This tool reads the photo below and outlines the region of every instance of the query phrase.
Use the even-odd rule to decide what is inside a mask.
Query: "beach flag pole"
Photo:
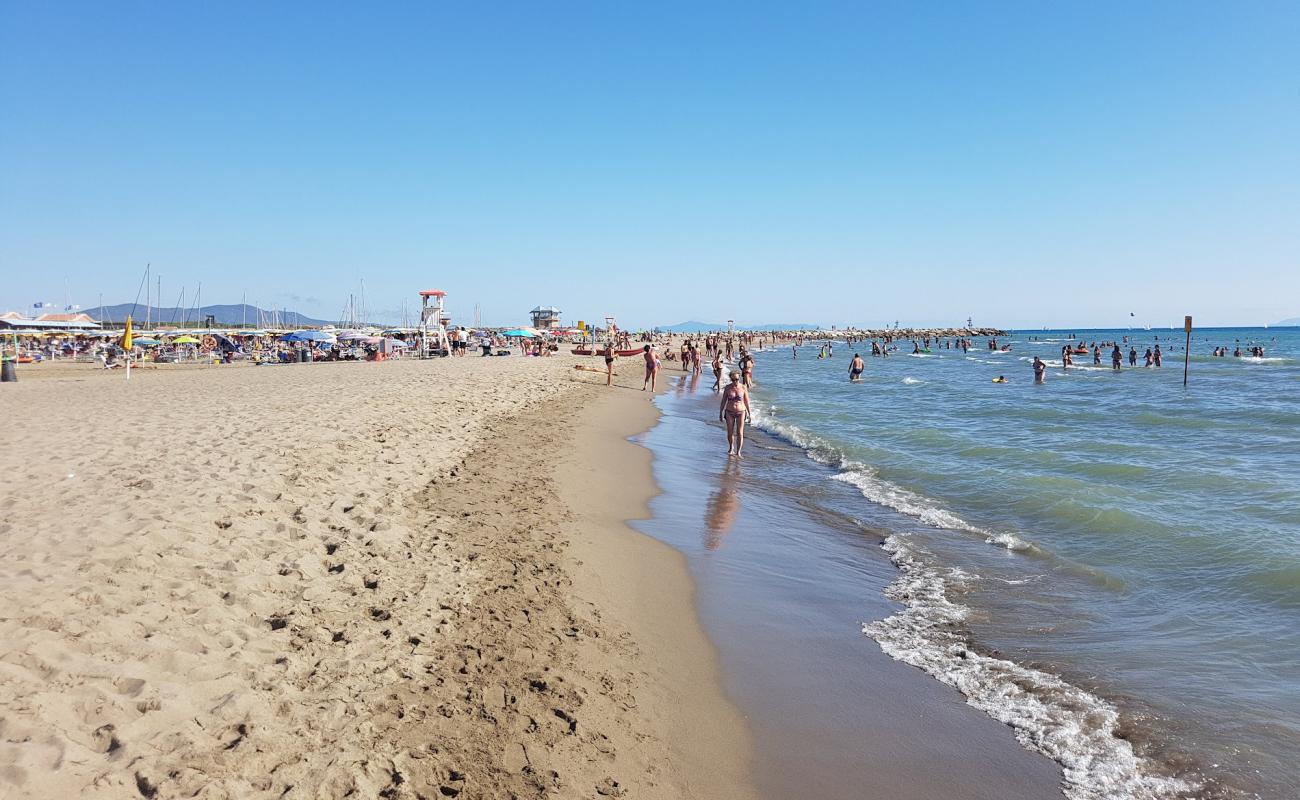
[[[1184,376],[1183,382],[1185,389],[1188,383],[1188,370],[1190,355],[1190,340],[1193,322],[1192,316],[1188,315],[1185,318],[1186,346],[1185,351]]]

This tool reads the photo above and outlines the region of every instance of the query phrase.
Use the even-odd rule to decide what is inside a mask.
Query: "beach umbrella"
[[[282,337],[281,341],[322,342],[335,342],[335,337],[325,332],[312,330],[294,331]]]
[[[514,329],[503,333],[502,335],[506,337],[517,338],[531,338],[534,334],[522,329]]]
[[[355,341],[364,340],[371,337],[364,333],[356,331],[347,331],[339,333],[336,337],[338,341]]]
[[[367,345],[374,345],[383,342],[383,337],[367,336],[356,340]]]
[[[406,342],[398,339],[390,338],[387,341],[387,346],[391,348],[405,348],[411,346]]]
[[[195,344],[200,343],[201,340],[193,336],[186,334],[188,335],[183,335],[176,338],[171,341],[172,344]]]
[[[158,340],[150,337],[132,337],[132,346],[147,346],[145,347],[156,346],[162,343]]]

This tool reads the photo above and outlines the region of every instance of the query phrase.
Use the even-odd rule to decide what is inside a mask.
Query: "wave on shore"
[[[1186,780],[1159,775],[1120,733],[1120,713],[1114,705],[1056,676],[988,653],[978,652],[961,626],[970,611],[951,597],[965,582],[979,578],[955,568],[940,571],[903,534],[892,534],[881,544],[901,573],[885,594],[906,608],[884,619],[865,624],[863,629],[890,657],[916,667],[963,693],[971,705],[1012,728],[1023,746],[1056,760],[1063,768],[1065,794],[1073,800],[1166,800],[1198,796],[1202,787]],[[868,465],[849,460],[835,445],[779,419],[756,403],[754,425],[803,449],[809,457],[838,471],[831,478],[855,486],[870,501],[912,517],[927,526],[976,534],[992,545],[1023,554],[1042,554],[1035,545],[1011,533],[987,531],[928,500],[878,477]]]

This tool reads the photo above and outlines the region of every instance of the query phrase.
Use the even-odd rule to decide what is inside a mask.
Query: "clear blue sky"
[[[130,302],[147,261],[161,274],[167,304],[202,280],[205,302],[251,301],[334,319],[364,277],[369,306],[396,311],[421,288],[443,288],[461,320],[479,303],[487,323],[517,323],[536,304],[557,304],[573,319],[616,314],[627,326],[705,321],[944,324],[964,320],[1016,326],[1125,324],[1131,310],[1144,322],[1168,324],[1191,312],[1204,324],[1262,323],[1300,314],[1300,2],[1044,3],[438,3],[0,2],[0,306],[20,308],[36,301]]]

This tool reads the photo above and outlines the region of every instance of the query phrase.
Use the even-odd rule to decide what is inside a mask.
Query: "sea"
[[[905,339],[886,357],[872,357],[870,342],[833,342],[833,353],[820,359],[822,340],[770,345],[755,354],[754,422],[744,462],[728,461],[709,369],[701,380],[665,371],[675,387],[657,400],[665,419],[640,440],[656,454],[656,476],[665,489],[642,528],[686,552],[700,586],[701,615],[736,676],[728,690],[755,709],[781,678],[763,673],[770,655],[815,627],[825,661],[838,661],[843,673],[880,656],[944,686],[1006,729],[1021,748],[1048,756],[1060,766],[1063,795],[1072,798],[1295,798],[1300,788],[1300,328],[1242,328],[1193,330],[1184,386],[1185,333],[1175,329],[1024,331],[973,341],[968,353],[934,340],[920,353]],[[1121,371],[1080,354],[1068,369],[1061,362],[1061,347],[1119,341],[1126,355]],[[783,631],[734,622],[774,603],[777,594],[792,624]],[[830,715],[875,701],[837,685]],[[848,363],[856,351],[867,363],[861,382],[849,381]],[[1143,367],[1143,352],[1159,344],[1164,365]],[[1048,364],[1045,383],[1035,384],[1031,362],[1036,355]],[[806,703],[817,703],[818,691],[795,685]],[[733,531],[737,516],[749,520],[743,537]],[[1139,352],[1136,368],[1126,358],[1130,345]]]

